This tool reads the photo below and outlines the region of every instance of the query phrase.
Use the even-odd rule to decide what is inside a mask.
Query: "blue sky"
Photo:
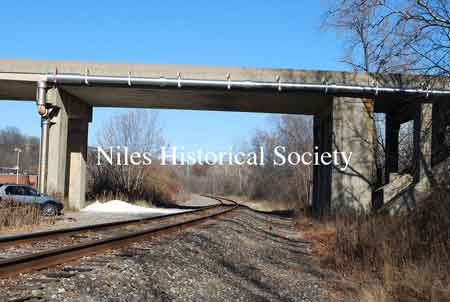
[[[321,17],[324,10],[323,1],[201,1],[42,1],[10,1],[3,3],[0,13],[1,42],[0,57],[5,58],[56,59],[136,62],[141,63],[161,63],[269,67],[282,67],[330,70],[345,70],[346,66],[339,63],[342,45],[333,32],[323,32],[320,28]],[[266,127],[270,115],[263,114],[168,110],[159,110],[166,139],[171,145],[182,146],[189,150],[200,147],[207,150],[216,151],[227,149],[238,141],[246,139],[256,128]],[[40,135],[39,120],[33,103],[25,103],[0,101],[0,128],[13,125],[29,135]],[[90,144],[95,144],[96,134],[104,121],[123,109],[95,109],[89,137]]]

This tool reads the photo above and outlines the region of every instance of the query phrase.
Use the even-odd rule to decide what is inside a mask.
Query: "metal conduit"
[[[48,159],[48,138],[49,122],[46,117],[41,117],[41,140],[40,155],[38,183],[38,188],[40,193],[47,194],[47,181]]]
[[[37,110],[41,118],[41,136],[39,158],[39,165],[38,186],[38,190],[42,193],[46,193],[47,174],[48,164],[48,145],[49,125],[48,114],[46,106],[47,98],[46,96],[47,92],[47,83],[43,81],[39,81],[37,87],[36,100],[37,106]]]
[[[179,74],[177,78],[168,78],[162,77],[158,78],[123,76],[102,76],[75,74],[48,74],[44,76],[45,81],[55,84],[86,85],[106,85],[129,86],[171,87],[210,88],[221,88],[230,90],[234,88],[243,89],[275,89],[279,91],[310,91],[325,92],[367,94],[376,94],[380,93],[397,94],[419,94],[441,96],[450,96],[450,90],[423,89],[421,88],[401,88],[351,85],[294,83],[282,82],[277,76],[277,81],[269,82],[244,80],[240,81],[230,80],[229,75],[227,80],[211,80],[189,79],[182,79]]]

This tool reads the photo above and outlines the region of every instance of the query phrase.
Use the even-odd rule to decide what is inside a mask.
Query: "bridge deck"
[[[179,72],[184,79],[215,80],[225,80],[229,73],[231,80],[239,80],[260,81],[265,82],[274,81],[278,75],[281,81],[286,83],[331,84],[400,87],[416,87],[423,82],[424,78],[414,76],[386,74],[386,75],[344,72],[289,69],[256,68],[238,67],[213,67],[209,66],[113,63],[65,61],[49,61],[0,59],[0,99],[13,100],[35,100],[35,82],[41,79],[43,75],[56,73],[63,74],[85,74],[87,69],[90,75],[109,76],[128,76],[130,72],[133,77],[159,77],[176,78]],[[332,96],[319,92],[293,92],[263,91],[249,90],[245,91],[234,89],[228,90],[200,89],[186,88],[176,89],[168,87],[154,88],[130,87],[92,87],[64,85],[60,87],[81,100],[94,106],[111,107],[136,107],[236,111],[313,114],[323,111]],[[400,98],[382,97],[376,104],[378,111],[385,111]],[[437,88],[448,89],[450,85],[441,85]]]

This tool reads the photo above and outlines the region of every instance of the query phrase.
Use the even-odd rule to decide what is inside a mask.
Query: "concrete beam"
[[[174,78],[180,73],[182,79],[215,80],[226,80],[228,73],[233,81],[256,81],[273,82],[278,76],[282,83],[330,84],[343,85],[369,86],[373,87],[418,88],[429,87],[433,89],[450,89],[450,78],[423,77],[410,75],[388,74],[377,74],[313,70],[237,67],[228,67],[158,64],[140,64],[70,61],[48,61],[0,59],[0,99],[15,100],[35,100],[35,83],[42,79],[43,75],[57,72],[61,74],[84,74],[88,70],[90,75],[128,77],[130,72],[133,77]],[[274,89],[258,91],[230,89],[196,89],[161,87],[150,89],[142,87],[109,87],[99,86],[91,87],[59,84],[60,88],[92,106],[143,108],[156,108],[258,112],[268,112],[302,114],[320,114],[327,105],[328,96],[323,92],[291,92]],[[381,93],[377,97],[378,110],[385,112],[397,107],[405,99],[405,95],[386,96]],[[406,103],[415,103],[414,98],[406,99]]]

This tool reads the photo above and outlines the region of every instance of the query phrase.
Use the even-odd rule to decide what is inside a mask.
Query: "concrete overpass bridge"
[[[86,62],[18,60],[0,59],[0,99],[9,100],[35,101],[42,123],[39,181],[39,191],[55,194],[67,198],[71,207],[80,208],[85,200],[88,123],[92,121],[92,107],[158,108],[306,114],[314,116],[314,141],[320,152],[339,150],[353,153],[350,169],[344,173],[330,166],[314,166],[313,207],[318,213],[343,206],[368,210],[373,206],[376,179],[375,156],[375,132],[373,114],[378,111],[386,114],[386,175],[398,171],[398,134],[401,123],[414,119],[415,135],[416,173],[414,177],[417,183],[424,177],[431,179],[434,151],[442,142],[442,131],[449,122],[450,82],[449,78],[437,78],[390,74],[376,74],[305,70],[177,65],[162,65]],[[428,187],[429,180],[423,186]]]

